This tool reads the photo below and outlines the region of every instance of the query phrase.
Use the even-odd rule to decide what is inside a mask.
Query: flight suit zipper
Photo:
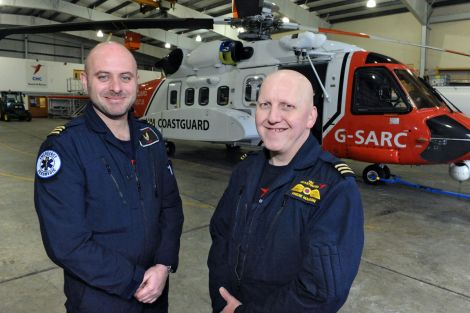
[[[148,225],[147,220],[148,218],[145,209],[141,183],[137,172],[137,166],[135,160],[131,162],[137,187],[137,189],[139,197],[140,208],[141,208],[144,221],[144,243],[145,251],[147,251],[148,239],[147,241],[148,235]]]
[[[239,263],[238,263],[240,252],[241,247],[242,249],[242,244],[239,244],[238,247],[236,263],[235,267],[235,271],[239,285],[241,285],[241,281],[245,267],[246,260],[249,248],[249,243],[246,243],[245,249],[245,252],[240,263],[240,269],[239,273],[237,270],[238,266]],[[252,228],[253,222],[255,218],[255,214],[264,201],[263,198],[260,198],[256,207],[251,215],[251,218],[249,222],[248,231],[247,238],[248,236],[248,238],[247,242],[251,236],[252,232]],[[242,239],[242,243],[244,242],[243,237],[246,235],[243,235]]]
[[[158,184],[157,182],[158,178],[156,164],[156,160],[155,155],[153,150],[151,150],[151,161],[153,173],[153,185],[155,196],[157,199],[158,197]]]
[[[238,198],[237,200],[235,213],[234,224],[232,231],[232,238],[235,238],[236,232],[238,225],[238,221],[240,208],[239,208],[244,187],[241,187],[239,192],[238,194]],[[246,211],[247,204],[245,204],[245,209]]]
[[[101,159],[107,171],[115,186],[122,201],[126,206],[127,202],[128,201],[126,201],[119,185],[116,179],[113,174],[110,166],[106,161],[104,157],[101,158]]]
[[[284,195],[284,199],[280,208],[276,213],[272,221],[269,226],[268,230],[266,234],[266,239],[269,238],[270,235],[274,228],[274,226],[276,223],[284,208],[287,201],[287,197],[288,196]]]

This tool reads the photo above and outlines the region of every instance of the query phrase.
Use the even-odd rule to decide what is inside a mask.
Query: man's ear
[[[309,111],[307,123],[307,128],[313,128],[314,125],[317,119],[318,114],[317,109],[314,105],[310,111]]]
[[[88,90],[87,85],[88,81],[87,80],[87,76],[86,72],[81,72],[80,74],[80,78],[82,85],[82,86],[84,90]]]

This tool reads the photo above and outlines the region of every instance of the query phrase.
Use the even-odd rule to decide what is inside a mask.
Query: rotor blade
[[[264,0],[233,0],[232,4],[232,8],[237,17],[234,18],[243,18],[249,16],[251,16],[260,15],[262,11],[263,5]]]
[[[411,42],[394,39],[373,35],[368,35],[370,34],[352,32],[332,29],[322,28],[317,28],[317,32],[322,33],[340,35],[350,36],[363,38],[376,40],[389,42],[403,45],[407,45],[424,48],[432,50],[440,51],[460,55],[470,57],[470,54],[462,52],[451,50],[441,48],[432,46],[419,44]]]
[[[320,28],[304,26],[298,24],[292,23],[283,23],[281,28],[289,29],[302,30],[310,31],[316,33],[321,33],[339,35],[350,36],[369,39],[394,43],[404,45],[408,45],[422,48],[455,54],[470,57],[470,54],[453,50],[446,49],[432,46],[419,44],[411,42],[373,35],[362,33],[352,32],[340,30],[324,28]]]
[[[0,29],[0,39],[13,34],[27,34],[50,33],[69,31],[80,31],[89,30],[116,31],[132,29],[144,29],[155,28],[167,30],[179,28],[192,29],[212,29],[214,24],[213,19],[209,18],[204,19],[196,18],[188,18],[180,19],[176,18],[168,19],[160,19],[142,18],[140,19],[130,19],[110,20],[83,22],[54,24],[50,25],[25,26]]]

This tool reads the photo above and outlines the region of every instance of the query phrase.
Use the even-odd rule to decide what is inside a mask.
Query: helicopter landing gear
[[[170,141],[165,141],[165,145],[167,154],[169,156],[174,156],[176,148],[174,143]]]
[[[363,172],[363,179],[366,184],[375,185],[379,184],[380,180],[377,179],[379,178],[386,178],[386,179],[390,178],[391,174],[390,170],[388,166],[383,164],[373,164],[366,167]]]
[[[234,144],[225,144],[226,148],[229,153],[233,153],[238,151],[240,150],[240,146],[238,146]]]

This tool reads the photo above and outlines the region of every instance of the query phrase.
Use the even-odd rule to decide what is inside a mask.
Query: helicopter
[[[240,145],[260,145],[260,139],[256,131],[254,120],[257,96],[263,80],[271,72],[281,69],[291,69],[301,72],[310,80],[315,90],[314,102],[319,112],[316,124],[312,132],[326,150],[341,158],[348,158],[374,164],[365,167],[362,176],[367,184],[378,184],[377,177],[389,178],[391,174],[387,164],[420,165],[424,164],[451,163],[449,171],[451,178],[461,181],[470,179],[470,139],[470,119],[462,114],[460,110],[448,103],[427,83],[415,75],[411,68],[392,58],[340,42],[327,40],[324,34],[308,32],[285,36],[278,40],[266,40],[267,32],[261,33],[254,31],[241,34],[242,38],[252,40],[245,44],[239,41],[215,41],[202,44],[192,51],[175,49],[159,63],[168,77],[140,84],[134,113],[160,129],[166,141],[170,155],[175,151],[174,139],[205,141],[226,144],[230,150]],[[272,20],[269,10],[263,10],[257,18],[275,25],[280,22]]]
[[[273,15],[273,5],[257,1],[233,1],[236,17],[220,19],[134,19],[92,22],[96,27],[128,28],[212,28],[214,24],[225,24],[246,29],[238,38],[245,41],[230,40],[202,43],[192,51],[176,48],[158,63],[165,74],[164,78],[140,85],[134,113],[158,128],[166,141],[169,154],[175,151],[174,139],[202,141],[226,144],[231,150],[243,145],[257,146],[261,144],[254,121],[258,93],[264,78],[278,69],[292,69],[304,74],[311,82],[315,91],[314,102],[318,111],[318,118],[312,132],[324,149],[341,158],[346,158],[372,163],[363,170],[362,177],[367,184],[378,184],[377,178],[389,178],[391,174],[388,164],[419,165],[449,163],[449,175],[459,181],[470,180],[470,119],[440,96],[434,89],[404,64],[390,57],[341,42],[328,40],[325,33],[331,33],[365,37],[366,35],[335,30],[306,27],[281,21]],[[64,31],[92,29],[87,23],[66,23],[58,25],[7,28],[0,30],[0,37],[15,33]],[[303,30],[299,33],[285,36],[277,40],[270,39],[271,32],[282,29]],[[445,51],[469,56],[455,51]]]

